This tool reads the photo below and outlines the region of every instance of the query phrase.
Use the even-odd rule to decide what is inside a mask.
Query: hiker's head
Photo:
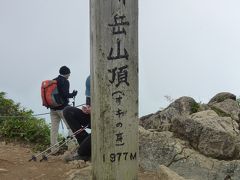
[[[69,77],[71,72],[70,73],[70,69],[66,66],[62,66],[59,70],[60,75],[61,75],[67,78]]]

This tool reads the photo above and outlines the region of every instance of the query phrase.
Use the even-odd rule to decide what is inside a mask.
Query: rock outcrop
[[[157,179],[162,180],[240,180],[240,132],[239,128],[240,118],[240,109],[236,96],[230,93],[224,92],[216,95],[210,100],[208,104],[203,104],[197,103],[192,97],[182,97],[173,102],[165,109],[141,118],[139,124],[139,167],[145,171],[154,171],[157,175]],[[86,167],[80,170],[78,169],[69,172],[69,180],[78,179],[87,179],[91,178],[91,167]]]
[[[139,136],[139,153],[140,157],[139,162],[142,169],[158,171],[160,165],[164,165],[174,171],[185,179],[203,180],[215,180],[240,179],[240,143],[239,120],[240,108],[236,96],[230,93],[225,92],[218,94],[211,99],[208,104],[199,104],[195,102],[195,100],[189,97],[183,97],[176,100],[163,110],[140,119]]]

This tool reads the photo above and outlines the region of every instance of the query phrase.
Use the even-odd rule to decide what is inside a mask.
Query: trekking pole
[[[74,108],[75,106],[75,95],[73,98],[73,102],[72,103]]]
[[[37,157],[43,154],[52,148],[56,146],[60,143],[65,141],[65,139],[61,140],[63,141],[58,142],[55,144],[49,147],[43,151],[36,155],[32,155],[32,157],[33,158],[29,159],[29,162],[33,160],[33,161],[37,161]]]
[[[49,150],[56,146],[57,148],[59,144],[64,143],[66,139],[61,140],[63,141],[57,142],[57,143],[53,145],[41,152],[36,155],[32,155],[32,157],[33,158],[29,159],[29,162],[33,160],[33,161],[37,161],[37,157],[41,155],[45,155],[43,154],[45,153]],[[75,131],[72,135],[67,137],[67,139],[71,137],[75,137],[75,135],[76,135],[84,130],[88,127],[88,125],[84,127],[79,129],[80,130]],[[50,154],[53,153],[52,151]]]
[[[42,160],[47,161],[48,159],[48,158],[52,153],[53,152],[48,152],[50,153],[44,154],[42,155],[42,159],[40,159],[40,162],[44,161]],[[57,147],[60,148],[61,147],[69,142],[73,141],[75,139],[72,137],[59,146]]]
[[[58,146],[58,148],[62,147],[62,146],[71,141],[75,139],[73,138],[78,134],[80,133],[88,127],[88,125],[78,130],[72,135],[68,137],[67,141],[64,142]],[[40,159],[40,162],[44,161],[43,160],[47,161],[49,156],[54,152],[48,152],[50,153],[44,154],[42,155],[42,159]]]

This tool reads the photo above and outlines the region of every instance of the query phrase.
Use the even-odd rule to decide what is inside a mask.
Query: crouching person
[[[79,130],[87,126],[89,128],[91,128],[90,121],[90,106],[87,106],[82,109],[79,109],[75,107],[71,107],[69,106],[65,108],[63,112],[64,117],[72,131],[74,133]],[[77,152],[78,153],[71,157],[67,157],[69,158],[64,160],[68,161],[75,160],[83,160],[87,161],[90,160],[91,156],[91,134],[89,134],[84,130],[79,133],[76,133],[75,137],[79,145]]]
[[[69,106],[64,109],[63,111],[63,115],[68,124],[72,131],[74,133],[79,130],[87,126],[87,128],[91,128],[91,119],[90,115],[91,115],[90,94],[90,77],[89,75],[86,81],[86,105],[81,108],[83,109],[81,109],[74,107]],[[87,161],[91,159],[91,134],[88,133],[84,130],[79,133],[76,133],[75,137],[79,145],[79,147],[76,154],[70,157],[64,159],[67,161],[76,160],[82,160]]]

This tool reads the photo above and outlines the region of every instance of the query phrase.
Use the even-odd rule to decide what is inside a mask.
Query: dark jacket
[[[57,80],[57,85],[59,94],[59,98],[60,98],[63,104],[63,105],[58,107],[52,108],[50,109],[57,110],[61,110],[65,108],[67,105],[68,107],[69,99],[70,98],[74,98],[73,93],[69,93],[70,84],[68,80],[64,77],[60,75],[58,77],[53,80]]]

